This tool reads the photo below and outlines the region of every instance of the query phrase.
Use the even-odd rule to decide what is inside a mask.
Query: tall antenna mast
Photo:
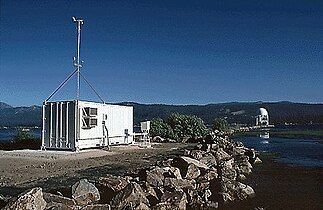
[[[72,17],[73,22],[76,24],[77,28],[77,50],[76,57],[73,58],[73,64],[76,68],[77,74],[77,100],[79,100],[80,96],[80,69],[82,66],[82,61],[80,59],[80,51],[81,27],[84,23],[85,22],[81,19],[76,19],[76,17]]]
[[[84,62],[80,60],[80,51],[81,27],[84,23],[84,20],[80,19],[76,19],[76,17],[72,17],[73,22],[76,24],[77,28],[77,48],[76,57],[73,57],[73,64],[75,68],[75,69],[72,74],[71,74],[60,84],[58,88],[56,88],[54,92],[45,100],[45,103],[51,99],[69,80],[76,72],[77,74],[77,100],[81,99],[80,98],[80,76],[83,78],[86,83],[93,91],[102,102],[102,103],[106,103],[105,102],[103,99],[94,88],[90,83],[84,76],[85,75],[81,74],[80,70],[82,67],[82,63]]]

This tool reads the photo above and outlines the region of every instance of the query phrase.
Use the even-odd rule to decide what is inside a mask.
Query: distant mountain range
[[[150,120],[157,117],[165,118],[172,113],[179,113],[196,115],[202,118],[206,124],[212,124],[212,121],[217,117],[226,118],[231,123],[247,124],[251,125],[254,124],[254,118],[259,108],[263,107],[267,109],[269,113],[271,123],[276,124],[282,124],[286,122],[302,124],[317,123],[323,124],[323,104],[291,103],[293,102],[252,102],[248,103],[240,102],[223,103],[203,105],[176,105],[154,104],[142,104],[131,102],[124,102],[118,104],[131,105],[134,107],[134,120],[136,124],[144,120]],[[3,102],[0,102],[0,126],[41,126],[41,106],[19,107],[13,107]]]

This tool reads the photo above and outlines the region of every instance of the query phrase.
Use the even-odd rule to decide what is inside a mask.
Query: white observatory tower
[[[260,126],[262,127],[269,126],[269,116],[267,110],[264,108],[260,108],[258,111],[258,112],[255,119],[256,119],[256,126]]]

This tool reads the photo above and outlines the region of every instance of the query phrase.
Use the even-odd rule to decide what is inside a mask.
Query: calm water
[[[280,138],[272,137],[274,138],[265,139],[257,137],[242,137],[235,139],[242,142],[243,142],[245,146],[255,149],[262,152],[276,153],[279,155],[276,159],[280,162],[285,163],[292,165],[302,166],[317,167],[323,167],[323,144],[316,140],[302,139],[290,139]]]
[[[6,129],[2,128],[1,130],[0,128],[0,141],[12,140],[16,135],[18,131],[18,129],[16,128],[10,128]],[[41,128],[30,128],[30,130],[28,132],[34,135],[35,137],[40,138],[41,136]]]

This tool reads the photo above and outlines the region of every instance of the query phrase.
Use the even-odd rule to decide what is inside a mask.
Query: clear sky
[[[192,0],[178,1],[171,0],[137,1],[130,0],[100,1],[45,1],[1,0],[1,52],[0,75],[0,100],[15,106],[36,104],[40,105],[63,80],[73,71],[72,58],[75,54],[76,40],[76,29],[70,17],[82,17],[85,21],[82,32],[81,58],[85,61],[82,72],[107,102],[132,101],[142,103],[192,104],[203,104],[236,101],[282,101],[305,102],[323,102],[323,1],[316,0],[238,1],[210,1]],[[76,77],[53,99],[75,99]],[[96,99],[83,82],[81,96],[85,99]]]

